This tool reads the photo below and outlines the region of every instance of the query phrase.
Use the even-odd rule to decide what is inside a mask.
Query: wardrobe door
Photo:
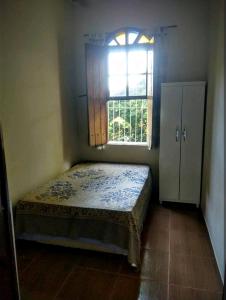
[[[161,201],[179,201],[179,179],[180,157],[180,142],[181,120],[182,87],[172,86],[162,86],[161,95],[161,115],[160,138],[160,147],[159,170],[160,200]]]
[[[181,202],[192,203],[199,205],[200,197],[201,174],[202,156],[203,127],[204,109],[205,85],[184,86],[183,89],[182,114],[182,128],[181,151],[180,185],[180,198]]]

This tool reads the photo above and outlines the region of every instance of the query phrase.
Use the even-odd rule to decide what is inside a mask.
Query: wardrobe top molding
[[[193,81],[191,82],[174,82],[162,83],[161,85],[162,87],[173,86],[192,86],[196,85],[198,86],[202,85],[200,86],[205,86],[206,84],[206,82],[204,81]]]

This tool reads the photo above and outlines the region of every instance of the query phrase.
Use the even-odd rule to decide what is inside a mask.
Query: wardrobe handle
[[[180,134],[178,126],[176,129],[176,142],[178,142],[180,137]]]
[[[184,141],[186,141],[187,137],[187,131],[185,127],[183,130],[183,135],[182,133]]]

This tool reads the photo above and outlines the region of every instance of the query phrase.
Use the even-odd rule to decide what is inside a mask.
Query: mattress
[[[128,259],[131,264],[138,266],[140,263],[140,235],[144,218],[148,203],[150,192],[151,180],[149,167],[144,165],[119,164],[101,163],[86,163],[77,165],[57,178],[45,184],[29,193],[17,203],[16,210],[16,237],[60,245],[105,251],[128,255]]]

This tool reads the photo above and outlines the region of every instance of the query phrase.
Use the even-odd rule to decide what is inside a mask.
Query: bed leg
[[[140,272],[141,267],[139,263],[139,265],[137,265],[134,263],[130,264],[130,265],[132,268],[134,272]]]

